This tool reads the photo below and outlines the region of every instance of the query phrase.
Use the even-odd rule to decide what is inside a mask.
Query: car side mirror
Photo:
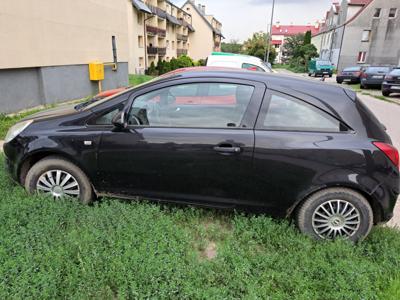
[[[120,111],[113,117],[112,122],[112,123],[115,127],[124,129],[127,128],[128,124],[126,119],[126,115],[124,111]]]

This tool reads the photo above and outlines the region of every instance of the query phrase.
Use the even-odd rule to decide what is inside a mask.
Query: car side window
[[[122,103],[115,107],[110,110],[109,110],[98,117],[92,120],[87,124],[91,125],[112,125],[112,121],[114,117],[118,112],[122,111],[125,105],[125,103]]]
[[[180,127],[213,128],[239,127],[249,104],[255,88],[249,85],[226,83],[194,83],[192,84],[182,84],[164,88],[137,97],[134,101],[129,114],[129,125],[157,127]]]
[[[242,66],[243,69],[253,70],[256,71],[264,72],[266,71],[258,66],[251,64],[247,63],[243,63]]]
[[[297,131],[311,131],[334,132],[341,132],[341,126],[340,122],[328,114],[310,104],[292,97],[282,94],[272,94],[268,109],[262,124],[262,129],[274,130]]]

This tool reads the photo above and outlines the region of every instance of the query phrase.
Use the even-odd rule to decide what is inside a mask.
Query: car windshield
[[[330,67],[331,63],[330,61],[317,61],[317,66],[325,66],[329,65]]]
[[[115,94],[103,99],[99,100],[94,100],[92,99],[77,106],[77,110],[89,110],[118,96],[125,93],[130,92],[136,89],[146,85],[160,80],[166,78],[161,76],[153,79],[144,83],[137,85],[134,87],[125,90],[120,92],[120,93]]]
[[[349,68],[345,68],[344,71],[347,72],[360,71],[361,68],[359,67],[351,67]]]
[[[390,68],[388,67],[371,67],[367,68],[366,72],[375,73],[375,72],[378,73],[389,72],[390,70]]]

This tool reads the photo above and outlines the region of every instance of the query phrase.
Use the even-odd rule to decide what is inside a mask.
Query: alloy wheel
[[[77,180],[72,175],[67,172],[60,170],[51,170],[42,174],[39,178],[36,185],[37,191],[47,194],[52,195],[56,199],[67,197],[78,197],[80,193],[80,188]]]
[[[330,200],[319,205],[312,215],[312,225],[315,232],[318,236],[324,239],[333,239],[339,237],[348,238],[354,235],[360,227],[361,219],[360,213],[356,207],[348,201],[340,200]]]

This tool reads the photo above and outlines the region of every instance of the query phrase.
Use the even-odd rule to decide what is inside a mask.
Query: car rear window
[[[389,74],[393,75],[398,76],[400,75],[400,69],[396,69],[394,70]]]
[[[329,65],[330,67],[331,63],[330,61],[317,61],[317,65],[320,66],[325,66]]]
[[[368,68],[367,68],[366,72],[389,72],[390,70],[390,68],[388,67],[370,67]]]
[[[361,68],[359,67],[351,67],[349,68],[345,68],[344,70],[345,72],[360,71]]]

